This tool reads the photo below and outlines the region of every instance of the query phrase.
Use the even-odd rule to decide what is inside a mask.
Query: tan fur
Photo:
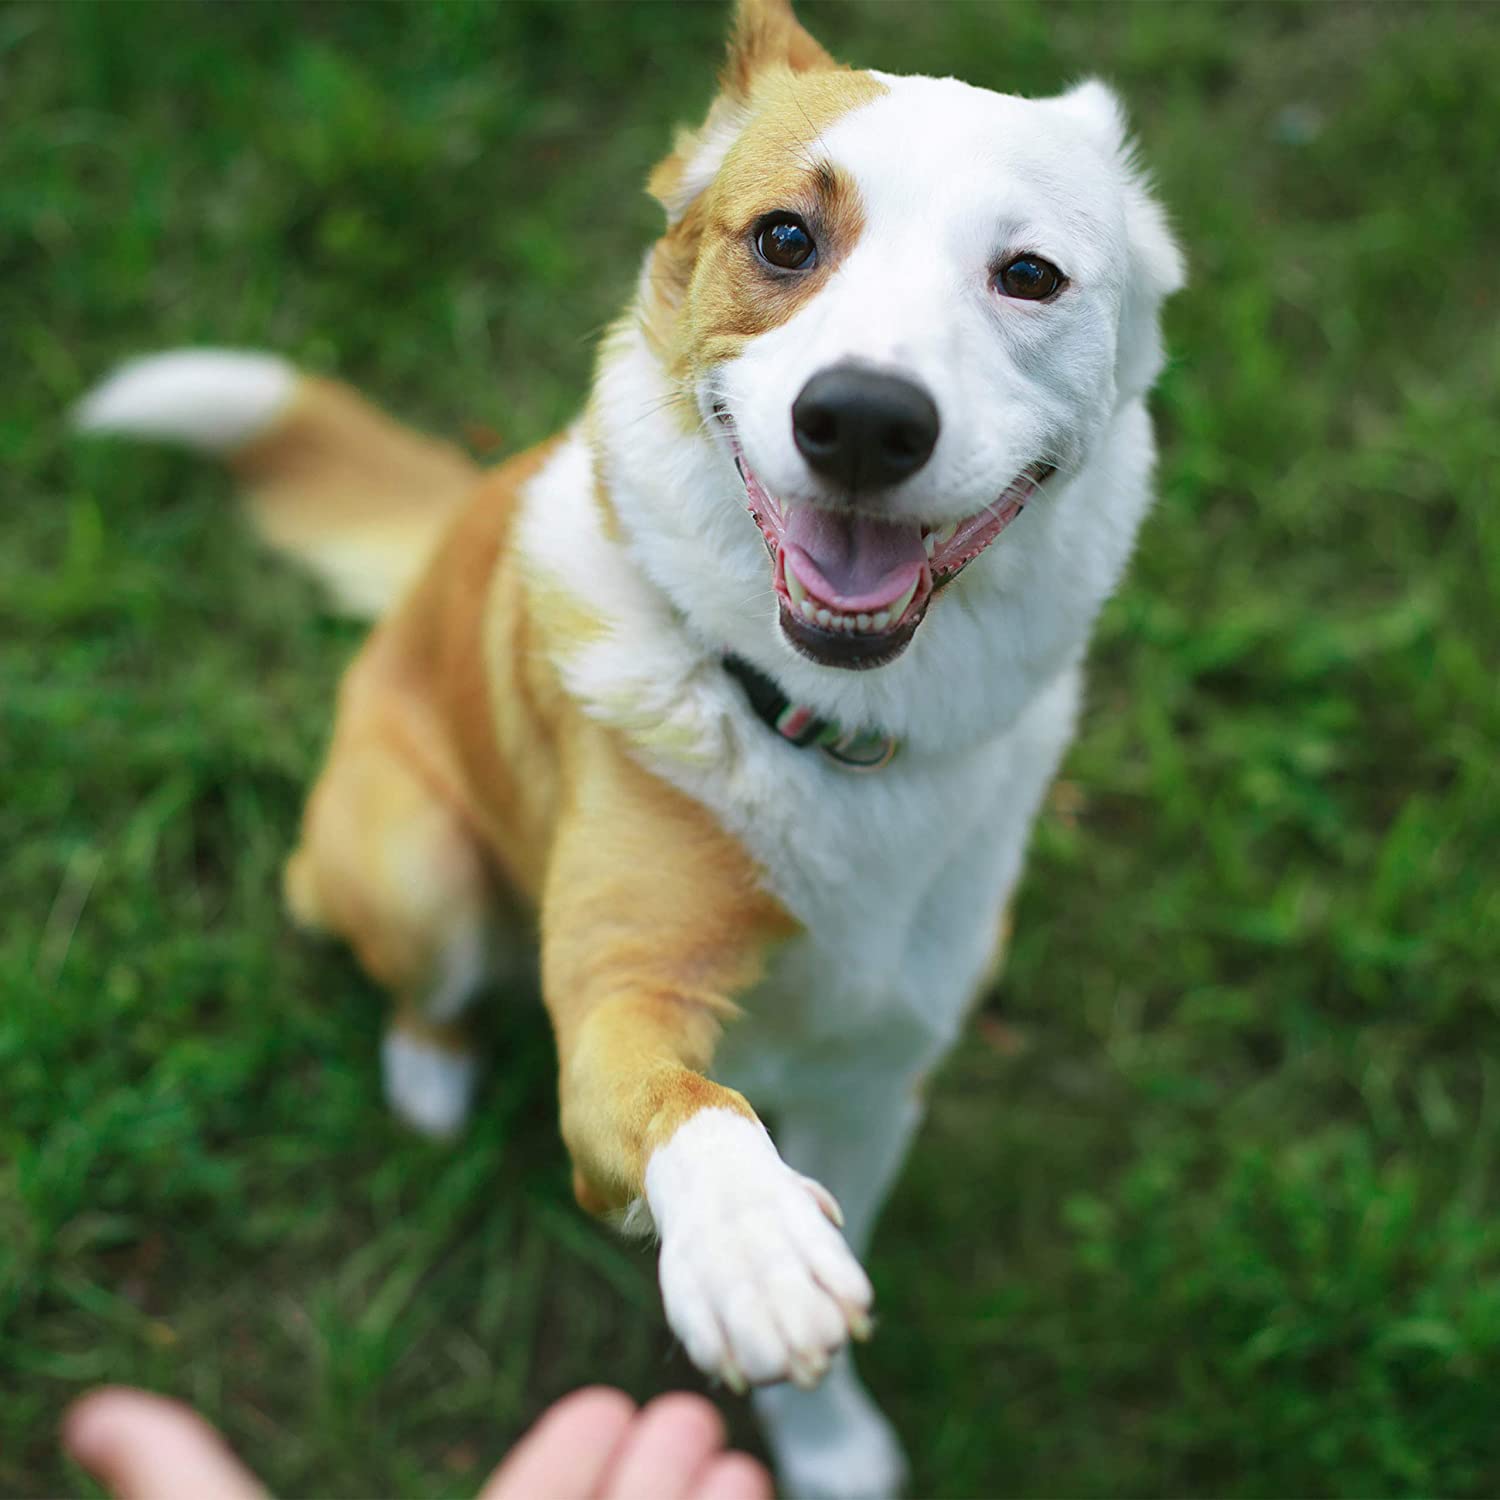
[[[651,301],[646,311],[647,330],[672,375],[686,379],[704,367],[732,358],[747,341],[789,320],[819,292],[860,237],[864,219],[856,188],[843,173],[823,163],[810,163],[805,151],[787,138],[784,118],[748,128],[744,145],[731,152],[713,188],[703,194],[658,244],[652,255]],[[756,220],[775,209],[799,213],[807,222],[817,245],[816,265],[793,276],[778,275],[760,263],[751,241]]]
[[[787,5],[767,1],[741,6],[722,96],[714,105],[700,133],[680,133],[674,152],[653,171],[650,189],[669,208],[679,195],[684,173],[703,142],[731,115],[745,120],[713,183],[683,210],[652,252],[641,314],[648,337],[672,374],[681,378],[738,353],[746,341],[788,320],[817,293],[858,240],[864,220],[855,185],[818,156],[818,134],[841,116],[887,91],[870,73],[839,68],[796,23]],[[819,251],[814,269],[788,278],[762,265],[751,242],[755,221],[773,209],[798,213],[808,221]]]
[[[782,67],[795,73],[833,69],[838,66],[824,49],[797,21],[789,0],[739,0],[731,30],[726,64],[720,79],[724,93],[732,98],[746,98],[768,73]]]
[[[268,544],[305,562],[328,586],[337,602],[354,614],[371,617],[417,575],[443,530],[473,486],[479,470],[460,450],[399,425],[346,386],[306,377],[298,385],[291,404],[269,433],[237,450],[230,463],[247,490],[252,519]]]

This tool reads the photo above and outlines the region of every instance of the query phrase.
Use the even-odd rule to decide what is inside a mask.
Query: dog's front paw
[[[847,1339],[868,1337],[873,1294],[868,1278],[838,1232],[841,1215],[831,1193],[785,1165],[761,1124],[727,1110],[711,1108],[692,1117],[649,1159],[645,1194],[661,1237],[660,1282],[668,1321],[696,1364],[735,1389],[789,1379],[806,1388],[816,1384]]]

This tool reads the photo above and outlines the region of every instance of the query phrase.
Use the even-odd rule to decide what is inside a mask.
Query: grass
[[[1120,84],[1191,257],[1193,282],[1168,315],[1173,363],[1161,386],[1162,498],[1094,649],[1088,722],[1037,833],[1010,971],[936,1086],[931,1119],[887,1215],[872,1262],[884,1319],[863,1364],[911,1446],[919,1495],[1490,1495],[1500,1488],[1500,992],[1498,463],[1500,27],[1486,5],[810,4],[809,21],[838,52],[875,65],[1039,92],[1095,70]],[[407,1139],[385,1119],[376,1072],[377,998],[345,958],[295,939],[278,911],[276,877],[356,633],[321,616],[310,589],[244,547],[222,475],[174,455],[71,442],[61,413],[118,356],[184,342],[274,346],[488,452],[532,442],[571,415],[586,383],[592,335],[622,301],[656,214],[636,188],[674,123],[705,105],[723,14],[700,5],[18,5],[0,10],[0,682],[0,1493],[86,1493],[54,1449],[59,1409],[94,1381],[135,1380],[197,1401],[282,1493],[462,1495],[527,1420],[572,1385],[605,1378],[641,1395],[694,1380],[659,1319],[650,1258],[591,1227],[572,1209],[555,1129],[550,1044],[533,1004],[515,996],[491,1015],[493,1071],[473,1133],[449,1151]]]

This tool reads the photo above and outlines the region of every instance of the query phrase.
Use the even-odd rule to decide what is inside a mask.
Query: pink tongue
[[[880,611],[900,598],[920,576],[927,560],[918,523],[888,522],[853,513],[802,506],[793,511],[786,523],[783,536],[789,561],[809,593],[844,612]]]

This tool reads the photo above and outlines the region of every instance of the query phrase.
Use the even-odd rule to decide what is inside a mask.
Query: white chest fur
[[[1029,823],[1073,729],[1077,693],[1076,673],[1060,676],[1010,732],[962,754],[944,758],[914,754],[870,775],[851,775],[812,752],[785,746],[747,712],[735,712],[731,732],[738,754],[734,776],[719,782],[699,770],[673,777],[716,811],[756,857],[774,891],[802,926],[802,933],[774,956],[761,987],[744,1002],[745,1018],[728,1031],[718,1067],[726,1079],[769,1106],[814,1094],[844,1069],[912,1071],[929,1066],[953,1040],[993,950],[1001,911],[1020,870]]]

